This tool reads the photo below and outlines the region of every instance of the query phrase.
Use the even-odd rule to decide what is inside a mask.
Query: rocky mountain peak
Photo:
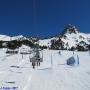
[[[69,24],[65,26],[64,31],[64,35],[66,33],[70,34],[74,33],[75,34],[79,33],[79,29],[75,26],[71,24]]]

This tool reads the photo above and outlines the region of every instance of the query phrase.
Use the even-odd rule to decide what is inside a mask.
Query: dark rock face
[[[64,49],[64,43],[60,38],[57,40],[52,40],[51,43],[51,49],[58,49],[56,50]]]

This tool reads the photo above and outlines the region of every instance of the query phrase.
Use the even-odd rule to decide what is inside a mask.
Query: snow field
[[[0,49],[0,88],[3,87],[17,87],[17,89],[15,90],[89,90],[90,88],[90,56],[88,52],[75,52],[74,56],[72,51],[61,51],[61,56],[58,52],[60,51],[56,50],[42,50],[44,51],[40,53],[43,53],[43,61],[40,66],[40,67],[35,66],[37,67],[34,69],[33,70],[30,62],[29,57],[33,57],[32,56],[31,54],[24,55],[22,59],[22,55],[20,53],[12,55],[9,55],[5,54],[6,49]],[[79,56],[80,64],[79,66],[72,66],[66,65],[67,59],[73,56],[77,59],[77,55]]]

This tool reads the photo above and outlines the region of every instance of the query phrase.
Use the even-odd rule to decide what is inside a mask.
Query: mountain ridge
[[[23,35],[13,36],[12,37],[5,35],[0,35],[0,41],[9,41],[18,40],[16,41],[28,40],[25,42],[30,41],[35,44],[35,42],[39,41],[38,42],[40,47],[44,47],[42,46],[52,49],[68,49],[68,50],[72,48],[76,48],[75,49],[79,46],[80,47],[84,47],[84,49],[87,49],[88,45],[90,45],[90,33],[84,33],[80,32],[80,30],[75,26],[71,24],[68,24],[68,25],[64,27],[64,29],[61,34],[57,35],[57,36],[45,39],[41,39],[36,37],[35,38],[33,37],[27,38],[29,37],[24,37]]]

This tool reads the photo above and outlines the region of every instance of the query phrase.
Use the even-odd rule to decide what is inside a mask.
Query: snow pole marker
[[[77,54],[77,67],[79,64],[79,56]]]
[[[90,49],[89,51],[89,56],[90,54]]]
[[[52,64],[52,53],[51,55],[51,66]]]

